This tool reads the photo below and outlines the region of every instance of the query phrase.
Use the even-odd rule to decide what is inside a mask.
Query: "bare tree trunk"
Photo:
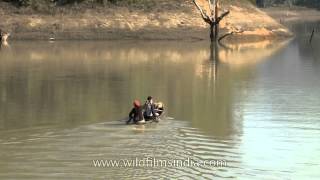
[[[313,29],[310,37],[309,41],[310,45],[312,41],[314,35],[315,29]]]
[[[2,30],[0,28],[0,45],[2,42]]]
[[[210,60],[212,64],[211,65],[211,74],[213,77],[214,84],[218,77],[218,73],[219,57],[219,45],[216,43],[211,43],[210,48],[210,57],[209,61]]]
[[[215,30],[214,32],[215,27],[213,23],[211,23],[210,26],[210,36],[211,42],[214,42],[215,40]]]
[[[215,38],[214,40],[216,43],[219,35],[219,29],[218,14],[218,6],[219,0],[215,0],[215,8],[214,21],[216,22],[215,29]]]
[[[204,22],[208,23],[210,27],[210,36],[211,42],[217,42],[219,39],[219,24],[222,19],[230,13],[230,11],[224,11],[219,17],[219,0],[214,0],[212,4],[211,1],[212,0],[208,0],[208,2],[210,10],[210,14],[201,9],[203,8],[197,3],[197,0],[193,0],[193,2],[199,11],[201,15]]]
[[[200,13],[202,18],[210,27],[210,38],[211,42],[210,47],[210,58],[215,64],[215,68],[214,73],[216,77],[217,72],[217,68],[219,61],[219,41],[220,41],[224,38],[235,33],[240,32],[240,31],[234,32],[236,31],[232,31],[224,35],[219,38],[219,24],[222,19],[227,16],[230,12],[231,11],[227,10],[223,12],[219,16],[219,0],[207,0],[207,1],[209,5],[210,13],[205,12],[197,1],[198,0],[193,0],[193,2]]]

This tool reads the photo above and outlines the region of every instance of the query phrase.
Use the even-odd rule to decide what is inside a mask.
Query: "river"
[[[55,42],[37,41],[12,41],[9,46],[2,46],[0,52],[0,179],[150,179],[207,179],[226,178],[249,179],[317,179],[320,175],[320,73],[319,34],[314,37],[312,45],[308,44],[308,36],[307,32],[289,41],[283,42],[273,42],[267,41],[220,47],[218,55],[211,57],[209,44],[205,42],[143,41],[59,41]],[[152,95],[156,100],[163,101],[166,108],[166,117],[159,122],[140,126],[123,124],[135,98],[144,101],[148,95]],[[111,167],[95,167],[94,160],[116,160],[120,162],[147,159],[168,161],[174,160],[204,162],[209,160],[227,163],[223,166],[201,166],[193,165],[173,166],[159,166]]]

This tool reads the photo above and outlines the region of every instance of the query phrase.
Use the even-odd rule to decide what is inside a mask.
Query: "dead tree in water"
[[[227,10],[220,15],[219,14],[219,0],[213,0],[213,3],[209,0],[208,1],[210,12],[209,16],[201,7],[198,3],[197,0],[193,0],[193,4],[194,3],[201,14],[202,18],[205,22],[209,24],[210,28],[210,36],[211,42],[218,42],[216,41],[221,40],[225,37],[234,33],[227,33],[229,34],[222,36],[220,39],[219,36],[219,24],[222,19],[230,13],[230,12],[231,11]]]
[[[311,35],[309,39],[309,43],[311,44],[312,40],[314,35],[315,29],[313,29]]]
[[[216,67],[218,65],[219,57],[219,45],[224,46],[220,41],[226,37],[235,33],[240,33],[244,31],[240,31],[235,28],[228,28],[232,30],[231,31],[219,37],[219,24],[222,19],[227,16],[230,12],[229,10],[225,10],[223,13],[219,14],[219,0],[203,0],[201,1],[207,1],[207,2],[209,6],[209,12],[210,10],[209,16],[201,7],[198,3],[201,0],[193,0],[193,2],[199,11],[201,15],[203,20],[210,26],[210,37],[211,41],[210,50],[210,59],[215,62]]]

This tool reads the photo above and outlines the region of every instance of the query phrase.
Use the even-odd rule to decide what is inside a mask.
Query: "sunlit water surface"
[[[8,46],[2,46],[0,53],[0,179],[125,179],[140,178],[209,179],[221,177],[228,178],[253,179],[315,179],[320,177],[320,66],[319,39],[315,38],[312,47],[306,43],[308,38],[304,36],[285,43],[263,42],[220,48],[219,53],[210,55],[209,45],[203,42],[56,42],[13,42]],[[109,160],[142,158],[147,157],[162,159],[225,160],[228,167],[160,167],[98,168],[94,166],[92,161],[98,159]],[[126,126],[123,121],[127,115],[133,99],[137,98],[143,101],[147,95],[152,95],[166,104],[166,117],[159,123],[154,123],[143,126]]]

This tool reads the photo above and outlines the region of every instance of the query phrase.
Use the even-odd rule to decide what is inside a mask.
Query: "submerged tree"
[[[220,16],[219,13],[219,0],[207,0],[209,5],[210,12],[209,15],[204,11],[198,3],[197,0],[193,0],[193,4],[194,3],[201,14],[202,18],[205,22],[209,24],[210,28],[210,36],[211,42],[216,42],[221,40],[227,36],[232,34],[234,33],[233,31],[226,34],[220,37],[219,36],[219,24],[222,19],[230,13],[230,11],[228,10],[224,11]]]
[[[215,64],[215,69],[217,68],[219,61],[219,46],[220,44],[223,48],[227,48],[227,46],[223,45],[220,41],[226,37],[235,33],[240,33],[244,31],[235,28],[230,27],[227,29],[231,29],[231,31],[219,37],[219,24],[222,19],[227,16],[230,12],[229,10],[225,10],[223,13],[219,14],[219,0],[204,0],[208,2],[210,12],[209,15],[204,11],[198,3],[199,0],[193,0],[193,2],[201,14],[202,18],[205,22],[209,24],[210,28],[210,37],[211,41],[210,50],[210,58]]]

